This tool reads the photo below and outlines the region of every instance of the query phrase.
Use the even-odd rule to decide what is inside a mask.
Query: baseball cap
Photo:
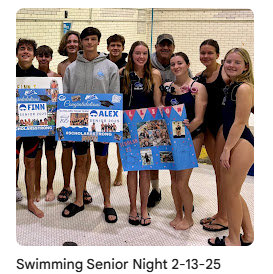
[[[158,36],[157,39],[157,44],[161,43],[163,40],[168,40],[173,44],[174,44],[174,40],[172,35],[168,34],[162,34]]]

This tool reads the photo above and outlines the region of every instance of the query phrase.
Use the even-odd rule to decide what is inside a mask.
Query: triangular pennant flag
[[[182,115],[183,109],[184,108],[184,104],[179,104],[181,105],[174,105],[173,107],[180,117]]]
[[[158,107],[158,110],[160,111],[162,118],[163,116],[163,107]]]
[[[148,109],[150,113],[153,117],[154,119],[157,113],[157,109],[159,108],[153,107],[149,108]]]
[[[136,110],[141,118],[143,120],[147,110],[147,108],[141,108],[143,109],[138,109]]]
[[[166,114],[169,119],[171,111],[172,107],[173,106],[168,106],[163,108],[165,113],[166,113]]]
[[[124,110],[124,111],[130,119],[132,121],[136,110],[134,109],[130,110]]]

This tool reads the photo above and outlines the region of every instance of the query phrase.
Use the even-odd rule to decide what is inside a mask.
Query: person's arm
[[[195,100],[195,117],[190,123],[186,123],[188,122],[188,119],[184,120],[184,124],[188,127],[189,131],[192,132],[197,128],[203,123],[204,119],[205,112],[208,100],[207,92],[205,86],[199,83],[195,82],[193,85],[192,89],[194,88],[196,89]]]
[[[242,84],[237,90],[236,99],[236,106],[235,119],[229,132],[223,151],[221,155],[220,160],[223,166],[228,169],[230,166],[230,152],[238,142],[245,127],[248,123],[248,121],[251,109],[253,106],[253,89],[250,85],[246,84]]]
[[[162,82],[161,75],[158,69],[153,69],[152,74],[153,74],[154,86],[154,93],[153,95],[154,103],[156,107],[160,107],[165,106],[162,103],[162,94],[159,88]]]

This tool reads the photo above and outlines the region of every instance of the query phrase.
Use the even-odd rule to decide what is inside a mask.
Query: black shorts
[[[48,136],[45,138],[40,138],[39,141],[38,150],[41,150],[43,145],[44,142],[45,144],[45,150],[55,150],[57,145],[57,141],[55,140],[55,136]]]
[[[37,137],[21,137],[20,139],[16,141],[16,159],[20,158],[19,157],[21,146],[23,143],[24,152],[24,156],[28,158],[35,158],[37,154],[39,142],[39,138]]]
[[[90,142],[68,142],[62,141],[62,143],[63,149],[67,148],[71,148],[73,147],[75,155],[85,155],[90,147]],[[108,152],[109,144],[105,144],[100,142],[94,142],[95,157],[96,156],[104,156],[108,155]]]

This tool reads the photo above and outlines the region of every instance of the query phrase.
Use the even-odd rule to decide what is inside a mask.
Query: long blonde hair
[[[229,50],[226,55],[224,59],[224,61],[226,60],[227,56],[231,53],[237,53],[241,56],[245,63],[248,67],[248,69],[246,70],[240,75],[236,78],[236,82],[242,82],[249,83],[253,85],[254,85],[254,81],[253,70],[251,59],[249,54],[246,49],[242,48],[234,48],[230,50]]]
[[[152,65],[150,57],[150,54],[148,46],[145,42],[141,41],[137,41],[132,44],[128,57],[128,61],[125,67],[124,74],[124,81],[123,83],[124,93],[127,94],[129,93],[130,85],[130,80],[129,73],[133,71],[134,71],[134,62],[132,57],[134,50],[137,46],[141,45],[145,46],[148,50],[148,58],[146,63],[144,66],[144,75],[143,79],[144,83],[144,89],[145,93],[151,92],[153,84]]]

